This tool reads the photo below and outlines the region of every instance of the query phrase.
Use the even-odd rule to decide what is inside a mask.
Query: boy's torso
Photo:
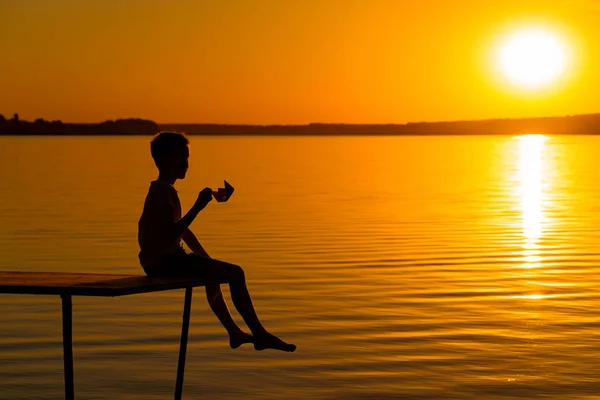
[[[165,243],[163,233],[157,224],[157,217],[165,218],[165,215],[157,215],[157,209],[163,209],[166,202],[173,211],[172,218],[172,223],[181,219],[181,206],[176,189],[170,183],[160,180],[156,180],[151,182],[144,204],[144,208],[138,224],[138,243],[140,247],[140,251],[138,255],[140,262],[143,267],[157,263],[164,255],[180,251],[182,250],[181,238],[177,238],[173,243]]]

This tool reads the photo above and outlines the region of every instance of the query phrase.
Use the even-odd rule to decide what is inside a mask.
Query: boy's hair
[[[151,153],[152,157],[158,166],[158,160],[164,156],[172,153],[173,151],[181,146],[185,146],[189,145],[189,141],[186,136],[182,133],[166,131],[161,132],[157,133],[151,142]]]

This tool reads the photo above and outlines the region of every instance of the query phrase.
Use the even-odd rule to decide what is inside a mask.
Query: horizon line
[[[234,126],[244,126],[267,127],[272,126],[291,127],[295,127],[317,125],[369,125],[380,126],[399,125],[422,124],[451,123],[490,121],[523,120],[578,117],[593,116],[600,115],[600,111],[597,112],[557,115],[517,117],[500,117],[473,119],[441,120],[419,121],[395,122],[383,122],[379,123],[369,122],[361,122],[363,123],[354,122],[350,123],[346,122],[316,122],[316,121],[305,123],[272,123],[266,124],[262,123],[229,123],[207,122],[159,122],[149,119],[138,117],[122,117],[93,122],[77,122],[58,120],[47,120],[43,118],[37,118],[32,120],[22,119],[18,121],[29,122],[33,122],[37,119],[42,119],[48,122],[59,121],[64,124],[97,125],[108,121],[127,120],[140,120],[151,121],[158,125],[203,125]],[[7,121],[10,120],[5,117]]]

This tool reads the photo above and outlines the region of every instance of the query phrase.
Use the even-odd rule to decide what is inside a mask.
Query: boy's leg
[[[229,282],[231,295],[234,305],[252,332],[254,339],[254,345],[255,349],[262,350],[268,348],[273,348],[286,351],[294,351],[296,346],[291,344],[287,344],[268,332],[262,325],[256,313],[249,293],[246,284],[244,271],[240,266],[217,260],[199,256],[201,264],[197,266],[205,270],[206,278],[216,282]]]
[[[248,291],[246,285],[244,272],[242,268],[236,265],[221,261],[193,254],[191,255],[193,262],[194,274],[198,274],[213,282],[218,285],[220,283],[229,283],[231,295],[234,305],[254,335],[258,334],[262,334],[266,332],[265,328],[261,324],[255,311]],[[224,302],[222,294],[208,291],[214,290],[209,283],[206,287],[210,302],[216,301],[218,312],[222,313]],[[225,323],[229,322],[225,316]]]
[[[225,302],[221,289],[220,284],[216,283],[210,283],[205,286],[207,298],[211,309],[228,332],[230,339],[230,347],[234,349],[245,343],[252,343],[252,336],[242,331],[233,319]]]

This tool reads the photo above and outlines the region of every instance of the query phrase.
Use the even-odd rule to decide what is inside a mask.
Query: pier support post
[[[62,304],[62,322],[63,344],[64,370],[65,396],[65,400],[74,400],[74,389],[73,366],[72,334],[72,298],[70,294],[61,294]]]
[[[179,358],[178,362],[176,386],[174,400],[181,400],[182,396],[184,375],[186,356],[188,336],[191,309],[192,295],[193,287],[188,287],[185,291],[184,309],[180,345]]]

